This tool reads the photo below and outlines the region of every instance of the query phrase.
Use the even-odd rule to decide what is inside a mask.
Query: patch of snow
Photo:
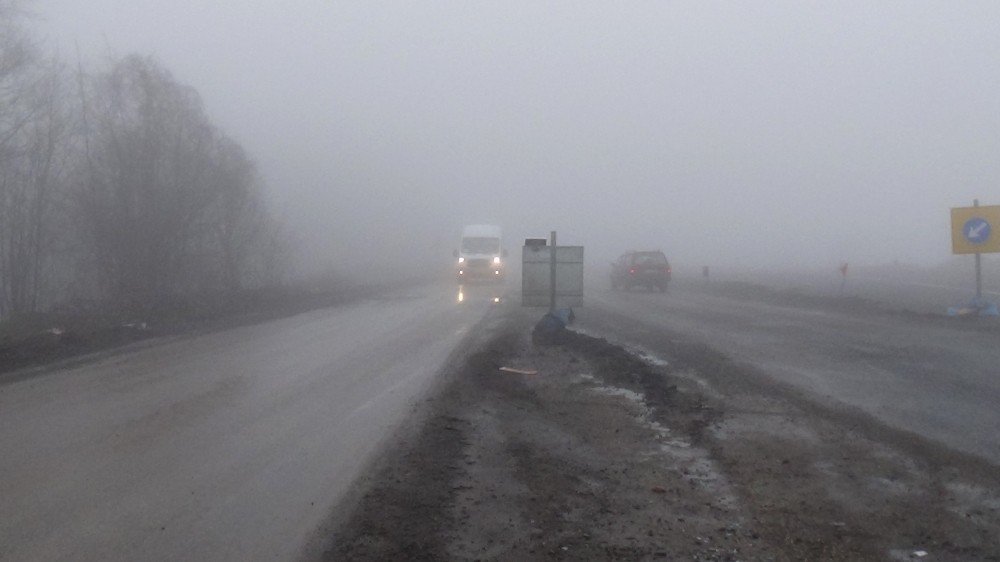
[[[603,394],[611,396],[620,396],[645,407],[645,403],[643,395],[631,390],[618,387],[606,386],[601,385],[594,388],[594,391]]]

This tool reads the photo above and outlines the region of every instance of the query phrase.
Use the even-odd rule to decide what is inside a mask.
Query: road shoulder
[[[870,419],[815,406],[762,384],[747,384],[743,369],[708,348],[688,349],[683,357],[646,358],[596,338],[572,333],[561,346],[535,346],[530,342],[530,318],[517,314],[501,335],[467,358],[425,410],[419,423],[378,461],[356,491],[356,499],[330,536],[324,559],[702,559],[906,559],[925,551],[939,559],[1000,560],[1000,479],[987,463],[945,450],[910,435],[883,429]],[[499,371],[505,366],[538,374]]]

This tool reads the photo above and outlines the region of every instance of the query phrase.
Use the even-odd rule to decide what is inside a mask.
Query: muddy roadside
[[[159,337],[199,334],[268,321],[322,308],[337,306],[386,293],[394,287],[384,286],[365,286],[355,283],[340,282],[319,288],[304,286],[250,290],[231,295],[204,295],[155,303],[140,311],[117,311],[95,305],[78,307],[28,315],[0,323],[0,380],[9,382],[17,378],[15,371],[38,367],[45,367],[57,362],[84,360],[92,354],[112,351],[127,345]]]
[[[536,346],[530,340],[531,317],[514,312],[503,334],[465,362],[419,415],[422,424],[408,432],[372,468],[341,515],[324,554],[326,560],[562,559],[825,560],[1000,560],[1000,479],[995,466],[877,424],[869,418],[818,404],[761,383],[762,378],[703,345],[678,350],[678,357],[643,357],[585,334],[569,334],[560,345]],[[534,374],[500,371],[506,366]]]

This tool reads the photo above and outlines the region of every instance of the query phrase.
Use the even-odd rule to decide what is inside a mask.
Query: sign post
[[[975,254],[976,296],[977,303],[982,300],[982,280],[981,253],[1000,253],[1000,236],[996,232],[1000,227],[1000,206],[979,206],[979,199],[975,199],[972,207],[951,208],[952,245],[954,254]]]
[[[556,281],[557,277],[557,236],[556,231],[551,231],[550,236],[551,240],[550,245],[552,249],[550,253],[550,290],[549,311],[554,312],[556,308],[557,285]]]
[[[967,229],[967,233],[966,237],[971,241],[974,239],[984,241],[989,238],[991,231],[990,224],[979,218],[974,218],[966,223]],[[975,252],[975,259],[976,289],[976,299],[980,300],[982,295],[981,252]],[[979,208],[979,200],[974,198],[973,207]]]
[[[522,307],[547,307],[551,313],[557,310],[583,306],[583,264],[584,248],[580,246],[556,246],[556,231],[551,231],[549,240],[544,238],[526,239],[522,251]]]

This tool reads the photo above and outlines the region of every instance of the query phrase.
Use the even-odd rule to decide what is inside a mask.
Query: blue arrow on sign
[[[984,244],[989,239],[991,232],[991,225],[987,220],[978,217],[974,217],[965,222],[963,229],[963,235],[969,243],[976,245]]]

